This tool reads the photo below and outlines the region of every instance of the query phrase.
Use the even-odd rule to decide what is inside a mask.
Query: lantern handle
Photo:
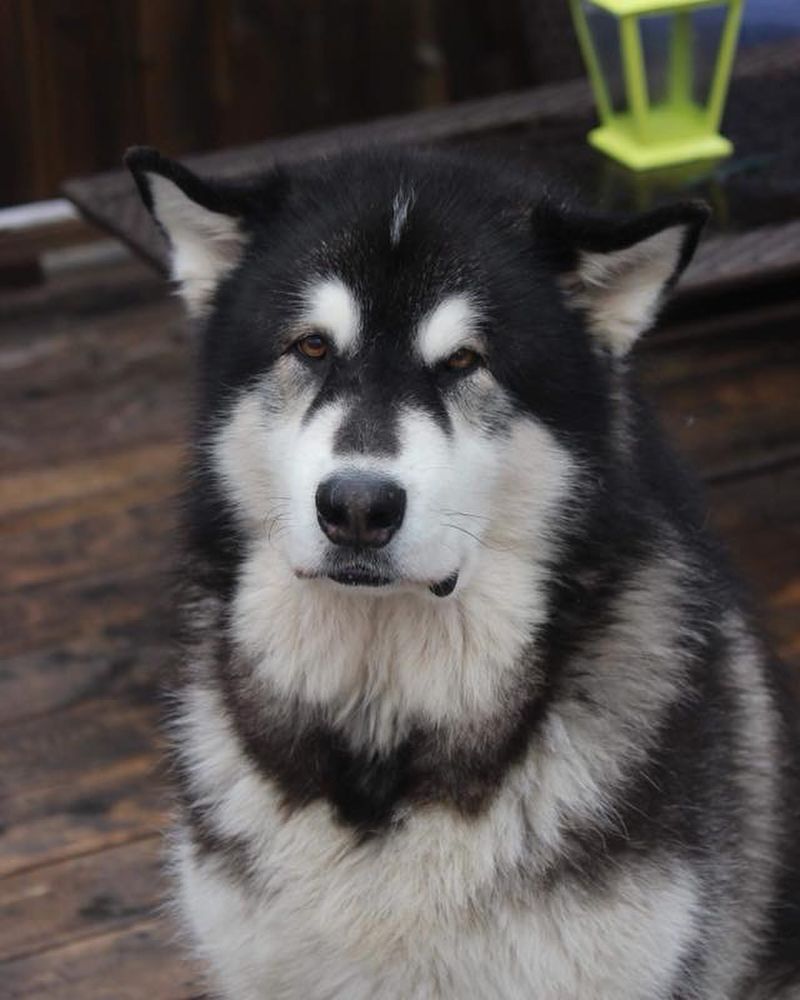
[[[669,98],[672,103],[687,106],[691,103],[694,72],[692,53],[694,45],[694,36],[691,12],[687,10],[676,12],[673,16],[669,61]]]
[[[627,99],[636,132],[642,140],[646,137],[647,120],[649,105],[648,87],[638,19],[637,15],[626,15],[621,18],[619,23],[620,47],[622,54]]]
[[[710,91],[707,112],[707,122],[711,129],[716,132],[720,125],[731,75],[732,66],[736,50],[737,39],[745,0],[729,0],[730,4],[721,40],[719,53]]]
[[[581,0],[570,0],[575,28],[579,44],[586,66],[595,98],[600,119],[603,124],[607,124],[612,118],[612,105],[597,55],[583,6]]]

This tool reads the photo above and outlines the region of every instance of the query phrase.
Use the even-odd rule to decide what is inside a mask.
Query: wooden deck
[[[164,888],[159,871],[159,834],[165,821],[165,795],[159,772],[155,689],[170,649],[166,576],[173,539],[171,500],[176,490],[184,426],[189,345],[176,303],[142,265],[127,263],[61,279],[48,289],[5,296],[0,302],[0,441],[0,527],[3,555],[0,571],[0,996],[64,1000],[176,1000],[200,995],[199,978],[182,956],[168,921],[157,914]],[[800,666],[800,300],[761,301],[733,317],[677,320],[653,337],[641,360],[672,433],[706,476],[714,518],[764,608],[766,625],[780,653]]]

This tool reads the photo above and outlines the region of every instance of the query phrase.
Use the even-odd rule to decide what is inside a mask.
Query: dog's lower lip
[[[328,578],[343,585],[352,586],[365,586],[380,587],[389,585],[394,581],[387,577],[384,577],[377,574],[362,570],[341,570],[327,573]]]
[[[445,579],[435,584],[430,585],[429,589],[435,596],[442,597],[449,596],[455,589],[458,579],[458,572],[456,571]]]
[[[342,570],[318,573],[300,570],[295,570],[295,575],[300,579],[312,580],[322,578],[326,578],[346,586],[358,586],[387,587],[404,581],[383,576],[363,570]],[[451,575],[436,583],[428,585],[429,591],[436,596],[441,597],[449,596],[454,590],[458,581],[459,574],[457,570]]]

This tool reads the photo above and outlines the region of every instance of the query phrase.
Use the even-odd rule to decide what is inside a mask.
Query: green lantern
[[[734,146],[718,132],[729,84],[744,0],[570,0],[577,35],[593,88],[601,124],[587,136],[593,146],[634,170],[646,170],[699,160],[717,159],[730,155]]]

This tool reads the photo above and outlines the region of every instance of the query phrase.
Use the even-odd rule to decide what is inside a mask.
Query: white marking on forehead
[[[401,187],[397,192],[393,200],[390,233],[391,245],[396,246],[399,242],[403,227],[406,223],[409,211],[413,201],[413,191],[407,191]]]
[[[306,306],[302,313],[302,321],[329,335],[340,353],[348,353],[354,350],[360,329],[360,310],[355,296],[340,278],[329,278],[311,284],[305,292]]]
[[[423,319],[418,328],[417,339],[417,351],[425,363],[431,365],[447,357],[462,346],[479,347],[481,343],[478,331],[479,314],[474,305],[466,295],[453,295],[443,300]]]

